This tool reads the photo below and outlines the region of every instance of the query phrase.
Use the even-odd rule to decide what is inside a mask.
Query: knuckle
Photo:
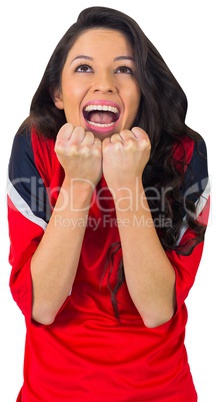
[[[137,149],[137,145],[136,141],[131,138],[128,138],[125,142],[125,149],[128,150],[133,150],[133,151]]]
[[[70,156],[75,156],[79,155],[79,150],[77,145],[73,144],[68,148],[67,153],[67,155]]]
[[[118,141],[116,143],[115,141],[114,147],[114,151],[117,152],[121,150],[122,148],[122,143]]]
[[[85,145],[81,147],[80,154],[85,157],[87,158],[90,154],[90,148],[86,145]]]

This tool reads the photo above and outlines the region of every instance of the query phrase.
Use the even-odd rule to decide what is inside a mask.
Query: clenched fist
[[[124,186],[130,186],[135,183],[136,179],[142,177],[142,173],[150,157],[151,146],[149,138],[145,131],[139,127],[135,127],[130,130],[123,130],[118,134],[111,135],[111,138],[106,138],[103,142],[102,146],[103,158],[103,173],[109,187],[115,190]]]
[[[75,129],[71,123],[66,123],[60,129],[56,138],[55,149],[58,159],[65,172],[65,176],[69,179],[79,179],[90,182],[95,187],[102,175],[102,144],[100,140],[94,137],[93,133],[86,131],[81,127],[75,127]]]

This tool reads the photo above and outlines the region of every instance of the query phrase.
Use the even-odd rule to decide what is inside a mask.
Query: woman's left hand
[[[130,187],[135,185],[136,179],[142,177],[142,173],[150,157],[151,146],[149,138],[146,132],[142,129],[138,127],[133,127],[132,130],[123,129],[119,134],[113,134],[110,138],[106,138],[103,142],[102,146],[103,158],[103,173],[108,186],[110,188],[115,191],[121,187],[128,186]]]

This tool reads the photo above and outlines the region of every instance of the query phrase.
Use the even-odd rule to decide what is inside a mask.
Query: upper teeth
[[[88,112],[97,110],[102,111],[107,111],[112,112],[116,114],[119,112],[117,108],[112,106],[102,105],[89,105],[87,106],[86,106],[84,110]]]

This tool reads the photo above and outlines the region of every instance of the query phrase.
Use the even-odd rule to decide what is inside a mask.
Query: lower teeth
[[[114,122],[107,124],[96,123],[94,122],[88,121],[88,123],[92,125],[98,127],[102,127],[100,128],[105,127],[110,127],[114,125]]]

